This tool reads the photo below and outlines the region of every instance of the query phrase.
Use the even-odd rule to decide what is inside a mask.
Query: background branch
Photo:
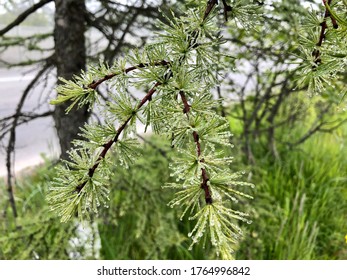
[[[6,150],[6,158],[7,180],[7,189],[9,200],[12,210],[14,218],[16,219],[18,215],[17,212],[16,203],[14,198],[13,187],[13,176],[14,178],[12,167],[13,163],[12,160],[12,156],[15,150],[16,136],[16,130],[24,103],[29,94],[31,89],[48,69],[52,66],[48,61],[47,64],[40,70],[29,84],[24,91],[20,100],[17,106],[9,133],[10,133],[8,142]]]
[[[4,28],[0,30],[0,36],[4,35],[6,33],[16,26],[23,22],[27,17],[42,7],[48,3],[54,1],[52,0],[41,0],[41,1],[33,5],[33,6],[26,10],[17,17],[14,21],[9,24]]]

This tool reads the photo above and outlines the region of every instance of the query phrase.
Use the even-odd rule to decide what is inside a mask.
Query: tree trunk
[[[56,9],[55,16],[55,25],[54,34],[56,61],[57,73],[58,77],[62,77],[69,80],[75,74],[79,74],[82,69],[85,69],[86,59],[85,39],[84,34],[86,26],[85,23],[85,0],[55,0]],[[56,107],[53,115],[61,149],[61,159],[68,159],[67,152],[71,147],[71,140],[76,139],[79,132],[79,127],[83,126],[88,119],[89,115],[86,108],[82,108],[78,110],[73,110],[66,116],[65,109],[70,105],[67,103]]]

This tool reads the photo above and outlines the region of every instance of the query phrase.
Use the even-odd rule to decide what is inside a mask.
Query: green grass
[[[15,198],[18,217],[15,222],[7,200],[7,193],[0,197],[0,207],[5,210],[0,217],[0,259],[69,259],[73,253],[84,254],[84,248],[80,246],[76,246],[70,243],[72,239],[76,234],[76,224],[73,223],[65,224],[60,223],[59,218],[52,214],[48,206],[45,199],[48,188],[48,183],[54,174],[54,170],[49,162],[36,168],[31,171],[30,175],[22,175],[17,178],[15,186]],[[2,191],[6,188],[2,180],[0,187]]]
[[[257,186],[256,197],[252,204],[254,215],[254,220],[252,226],[246,228],[246,235],[236,256],[241,259],[347,259],[347,245],[344,238],[347,233],[347,169],[347,146],[345,142],[347,136],[343,129],[340,129],[333,134],[317,134],[301,146],[300,149],[286,152],[280,161],[274,161],[270,158],[265,157],[256,164],[254,181]]]

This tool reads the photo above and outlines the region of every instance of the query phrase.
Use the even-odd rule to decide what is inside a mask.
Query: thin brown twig
[[[15,118],[19,118],[17,122],[16,127],[18,127],[23,124],[27,123],[38,118],[41,118],[51,116],[53,113],[53,111],[48,111],[41,113],[37,114],[29,113],[20,113],[16,115],[12,115],[4,118],[0,120],[0,131],[1,129],[0,137],[0,141],[10,132],[12,127],[12,123],[10,121]]]
[[[323,121],[323,119],[325,115],[329,110],[331,108],[331,104],[328,104],[320,113],[320,114],[312,125],[310,129],[302,136],[298,140],[293,143],[287,143],[290,148],[292,148],[303,143],[307,140],[314,134],[317,132],[322,131],[322,127],[326,124],[328,123]]]
[[[206,204],[212,204],[213,200],[212,199],[211,193],[208,184],[209,178],[207,172],[205,168],[201,168],[201,179],[202,177],[201,187],[204,191],[205,195],[205,200]],[[196,145],[197,156],[198,158],[200,163],[204,163],[205,162],[204,158],[199,159],[201,156],[201,145],[198,132],[194,131],[192,134]],[[181,98],[182,102],[184,106],[183,113],[186,114],[187,118],[189,118],[189,114],[191,106],[189,104],[185,94],[183,91],[180,91],[179,94]]]
[[[212,201],[212,196],[208,184],[209,178],[207,172],[205,168],[201,168],[201,176],[202,178],[201,187],[204,191],[205,195],[205,200],[206,204],[212,204],[213,200]],[[189,104],[186,96],[184,91],[180,91],[179,94],[181,98],[184,107],[183,112],[189,120],[189,114],[191,106]],[[214,8],[218,4],[218,0],[208,0],[203,19],[204,21],[208,17]],[[196,145],[197,157],[200,158],[201,156],[201,146],[200,142],[199,135],[195,130],[192,134]],[[231,11],[231,7],[229,6],[223,1],[224,6],[224,10],[225,20],[227,20],[227,11]],[[194,31],[192,34],[192,39],[190,43],[193,48],[197,46],[196,41],[196,35],[194,36]],[[202,158],[198,160],[202,163],[206,161]],[[197,31],[195,34],[198,34]]]
[[[319,49],[322,45],[326,35],[326,31],[328,27],[326,20],[330,17],[331,20],[334,28],[337,29],[338,27],[338,25],[335,18],[331,15],[328,9],[326,8],[324,15],[323,21],[320,23],[321,27],[319,39],[316,45],[319,48],[315,48],[312,53],[312,55],[314,58],[314,62],[317,64],[321,63],[320,53],[321,55],[321,53]],[[329,1],[323,0],[322,0],[325,7],[327,6],[325,5],[330,5],[332,0],[327,0]],[[313,68],[316,68],[318,66],[313,66]]]
[[[129,122],[133,117],[131,114],[117,130],[116,134],[113,139],[112,139],[103,145],[103,149],[100,153],[94,165],[90,168],[88,172],[88,176],[91,178],[94,174],[100,163],[103,160],[110,149],[112,145],[118,141],[119,137],[126,127]],[[147,102],[151,100],[152,96],[156,91],[158,86],[162,84],[158,81],[149,91],[146,95],[137,106],[136,110],[138,110]],[[79,193],[83,189],[87,182],[88,181],[85,181],[76,187],[76,191]]]
[[[163,60],[162,61],[151,63],[153,64],[147,63],[142,63],[135,66],[132,66],[127,68],[122,72],[126,74],[134,70],[147,67],[151,65],[158,66],[165,66],[170,64],[170,62]],[[102,78],[88,85],[88,88],[95,89],[101,84],[106,81],[111,79],[116,76],[122,74],[118,72],[117,72],[115,73],[114,73],[106,75]]]
[[[26,88],[17,106],[16,110],[10,131],[10,134],[6,151],[6,157],[7,179],[7,189],[9,200],[12,210],[14,218],[16,219],[18,215],[15,201],[14,196],[14,192],[12,180],[13,179],[12,160],[12,155],[15,149],[16,135],[16,129],[19,119],[20,114],[25,101],[31,90],[34,85],[47,70],[51,66],[48,60],[47,63],[37,74],[34,78],[29,84]]]

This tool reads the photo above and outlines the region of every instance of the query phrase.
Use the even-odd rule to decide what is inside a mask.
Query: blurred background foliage
[[[256,29],[249,29],[240,23],[237,29],[233,23],[228,23],[224,34],[227,40],[225,51],[237,59],[226,58],[221,62],[227,70],[225,76],[219,78],[222,85],[215,90],[215,97],[224,99],[217,110],[229,120],[235,148],[229,152],[235,159],[232,170],[246,170],[245,178],[256,185],[253,201],[243,203],[253,219],[252,225],[241,225],[245,235],[236,247],[235,259],[347,259],[347,245],[345,238],[347,231],[347,178],[346,174],[347,158],[347,128],[343,89],[346,81],[346,73],[342,74],[334,85],[319,95],[315,95],[297,87],[298,74],[295,69],[301,39],[308,31],[303,29],[309,6],[319,15],[323,12],[314,1],[265,1],[262,22]],[[166,206],[172,196],[171,190],[160,188],[171,179],[168,167],[174,151],[170,146],[170,140],[149,136],[143,139],[140,158],[128,169],[117,168],[110,183],[111,193],[109,207],[102,210],[99,217],[92,217],[91,221],[81,224],[77,221],[63,224],[50,212],[45,200],[50,179],[54,177],[54,162],[49,158],[43,165],[17,175],[15,183],[15,199],[17,203],[18,218],[14,220],[7,197],[5,180],[0,180],[0,259],[215,259],[214,249],[207,244],[188,249],[190,242],[187,235],[193,225],[187,220],[179,221],[179,211]],[[111,62],[116,56],[111,43],[102,55]],[[95,51],[91,57],[95,57],[103,52]],[[131,45],[123,44],[123,51]],[[146,41],[141,36],[141,45]]]

